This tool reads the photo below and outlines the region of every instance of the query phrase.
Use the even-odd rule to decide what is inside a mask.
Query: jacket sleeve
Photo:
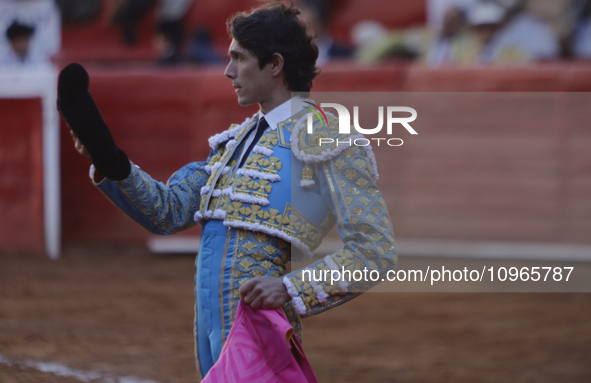
[[[132,164],[130,175],[126,179],[119,181],[113,181],[106,178],[97,183],[93,181],[98,189],[116,206],[124,213],[150,232],[161,235],[169,235],[189,228],[195,225],[193,217],[199,206],[201,197],[200,190],[206,183],[209,175],[205,169],[207,162],[193,162],[183,167],[171,176],[166,184],[156,181],[145,172]]]
[[[373,157],[373,153],[362,148],[354,146],[347,149],[331,160],[317,164],[315,168],[315,177],[320,184],[323,199],[335,217],[338,231],[344,244],[343,248],[304,268],[285,275],[284,282],[301,317],[308,317],[336,306],[355,297],[374,286],[385,278],[387,272],[395,268],[397,259],[394,247],[394,237],[391,223],[385,202],[375,183],[377,172],[368,156]],[[338,271],[344,278],[332,282],[331,275],[332,270]]]

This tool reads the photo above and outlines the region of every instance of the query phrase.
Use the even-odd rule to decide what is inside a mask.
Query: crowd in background
[[[314,34],[319,51],[318,65],[322,66],[331,60],[349,59],[364,63],[378,62],[393,59],[418,61],[430,66],[460,65],[521,64],[526,62],[565,59],[591,59],[591,0],[427,0],[426,24],[394,31],[374,20],[359,20],[351,29],[348,41],[338,41],[330,34],[334,13],[334,6],[340,0],[292,0],[302,11],[301,16]],[[0,4],[0,65],[47,65],[60,48],[61,22],[84,22],[97,13],[103,0],[2,0]],[[153,27],[152,44],[159,57],[158,62],[162,64],[174,64],[188,62],[203,64],[219,64],[225,62],[224,53],[215,48],[210,30],[202,26],[186,25],[185,16],[195,0],[114,0],[110,18],[113,28],[118,28],[124,44],[131,46],[137,43],[137,26],[151,9],[156,7],[156,21]],[[382,12],[396,12],[396,1],[392,0],[392,7]]]
[[[356,46],[357,59],[366,62],[374,62],[393,57],[413,59],[434,67],[445,65],[481,65],[500,64],[513,65],[536,61],[567,59],[591,59],[591,0],[428,0],[427,5],[427,21],[426,26],[397,31],[389,31],[378,23],[367,21],[361,22],[353,29],[352,39]]]
[[[544,60],[552,60],[570,58],[591,58],[591,1],[587,0],[431,0],[429,4],[428,25],[435,35],[425,54],[425,60],[429,65],[436,66],[448,64],[480,64],[503,63],[510,64]]]

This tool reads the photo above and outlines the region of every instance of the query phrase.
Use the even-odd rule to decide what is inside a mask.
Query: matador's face
[[[271,89],[273,76],[271,70],[271,64],[266,64],[262,69],[260,68],[258,58],[251,52],[240,45],[237,41],[233,39],[228,52],[230,61],[225,71],[225,75],[231,80],[238,98],[238,103],[243,106],[264,102],[269,95]]]

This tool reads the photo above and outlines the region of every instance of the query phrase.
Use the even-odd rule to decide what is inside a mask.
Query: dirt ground
[[[0,382],[58,382],[63,383],[96,382],[196,382],[193,339],[194,285],[194,256],[151,255],[141,248],[68,248],[60,261],[51,261],[39,254],[0,254]],[[591,382],[591,294],[439,293],[368,293],[340,307],[304,321],[304,347],[320,382]],[[66,374],[50,367],[57,364],[69,370]]]

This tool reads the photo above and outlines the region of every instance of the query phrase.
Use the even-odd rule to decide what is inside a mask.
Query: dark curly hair
[[[318,55],[318,48],[312,41],[312,36],[308,34],[306,26],[297,16],[300,12],[293,4],[287,5],[280,0],[254,9],[249,13],[239,12],[227,21],[228,32],[240,45],[254,54],[258,58],[260,69],[272,60],[274,53],[280,53],[284,59],[284,66],[285,80],[289,90],[293,92],[310,92],[313,80],[319,72],[315,65]]]

